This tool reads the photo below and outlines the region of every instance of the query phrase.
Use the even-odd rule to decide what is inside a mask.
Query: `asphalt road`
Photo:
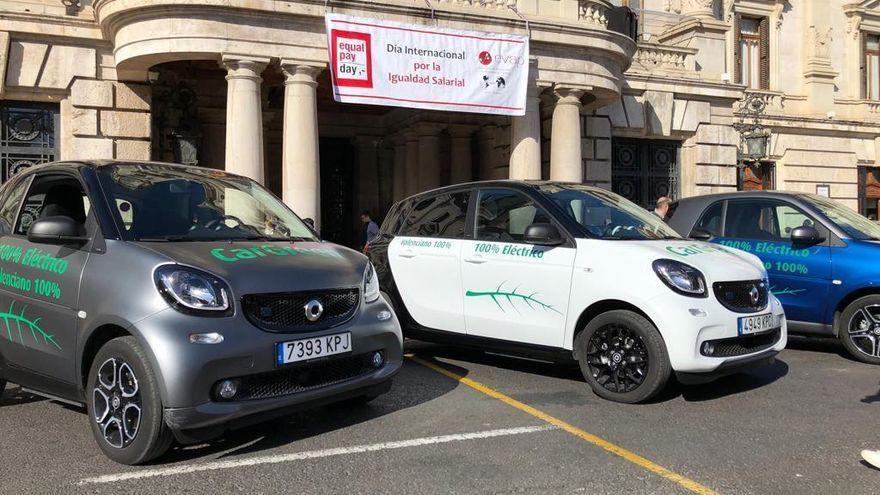
[[[117,465],[104,458],[95,447],[83,411],[9,389],[0,405],[0,493],[420,493],[584,493],[669,494],[708,490],[726,494],[880,494],[880,472],[860,462],[859,450],[880,445],[880,369],[845,358],[836,342],[793,338],[774,366],[697,387],[673,386],[651,404],[623,405],[603,401],[589,391],[575,368],[410,342],[407,348],[420,359],[465,378],[465,384],[409,359],[390,393],[359,408],[329,407],[231,433],[217,443],[174,450],[156,464],[135,468]],[[482,387],[488,387],[505,396],[489,396]]]

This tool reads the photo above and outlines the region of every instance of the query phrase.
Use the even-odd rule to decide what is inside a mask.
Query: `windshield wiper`
[[[190,241],[207,240],[203,239],[192,238],[188,236],[182,235],[169,235],[171,236],[159,237],[143,237],[135,238],[134,241],[139,242],[173,242]]]

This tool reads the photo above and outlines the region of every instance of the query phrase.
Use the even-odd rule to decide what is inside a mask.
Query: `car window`
[[[60,175],[46,175],[35,178],[24,200],[24,204],[19,213],[14,232],[18,235],[26,235],[32,223],[36,220],[53,216],[66,216],[75,220],[85,228],[85,223],[90,207],[88,198],[79,181],[72,177]]]
[[[405,217],[402,213],[405,209],[406,202],[400,202],[393,206],[392,208],[386,216],[380,227],[380,235],[396,235],[399,231]]]
[[[0,223],[2,223],[2,232],[7,233],[11,232],[19,206],[29,183],[29,178],[22,178],[12,185],[12,190],[6,196],[0,208]]]
[[[551,223],[550,215],[542,208],[538,206],[528,197],[520,192],[504,189],[488,189],[480,192],[478,209],[477,214],[475,238],[481,240],[507,242],[521,242],[526,228],[533,223]]]
[[[780,205],[776,207],[776,217],[779,223],[779,236],[787,240],[791,238],[791,231],[795,228],[803,226],[816,227],[815,222],[805,214],[789,205]]]
[[[714,236],[722,236],[723,202],[716,202],[707,209],[694,226],[693,230],[702,230],[709,233]]]
[[[815,222],[800,210],[791,205],[769,200],[756,199],[757,200],[732,201],[728,202],[725,231],[725,236],[733,238],[752,239],[772,241],[784,241],[789,240],[793,229],[800,226],[816,226]]]
[[[456,193],[444,193],[417,200],[406,216],[406,222],[399,234],[403,236],[456,238],[464,238],[469,196],[469,192],[458,192]]]

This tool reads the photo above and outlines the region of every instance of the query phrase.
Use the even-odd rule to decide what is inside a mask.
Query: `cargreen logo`
[[[692,244],[685,246],[667,246],[666,250],[671,253],[683,257],[707,253],[720,252],[727,252],[722,248],[711,245],[702,245]]]
[[[507,282],[505,281],[500,284],[494,291],[474,291],[468,290],[465,295],[468,297],[490,297],[502,312],[506,312],[500,301],[506,300],[515,311],[520,312],[515,302],[519,301],[535,312],[540,309],[546,311],[551,311],[556,313],[562,315],[555,307],[540,300],[536,297],[539,293],[535,292],[528,294],[518,292],[519,286],[510,291],[502,289]]]
[[[298,248],[291,246],[284,246],[262,245],[262,246],[242,248],[216,248],[211,250],[211,255],[217,259],[226,262],[235,262],[262,258],[270,255],[277,256],[319,256],[337,258],[341,258],[344,256],[333,249],[313,248]]]
[[[17,333],[19,344],[24,345],[25,341],[25,337],[29,332],[36,344],[51,345],[55,347],[59,350],[62,350],[61,346],[55,341],[54,336],[43,330],[39,324],[41,318],[31,319],[25,316],[26,305],[17,315],[14,311],[14,302],[11,303],[8,311],[4,312],[0,312],[0,319],[4,322],[6,330],[6,336],[10,342],[16,342],[15,337]]]

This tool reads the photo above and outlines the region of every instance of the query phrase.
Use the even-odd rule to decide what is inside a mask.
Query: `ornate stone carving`
[[[811,54],[813,58],[824,59],[830,59],[830,54],[831,44],[833,40],[832,34],[833,28],[829,27],[823,34],[815,25],[810,26]]]

